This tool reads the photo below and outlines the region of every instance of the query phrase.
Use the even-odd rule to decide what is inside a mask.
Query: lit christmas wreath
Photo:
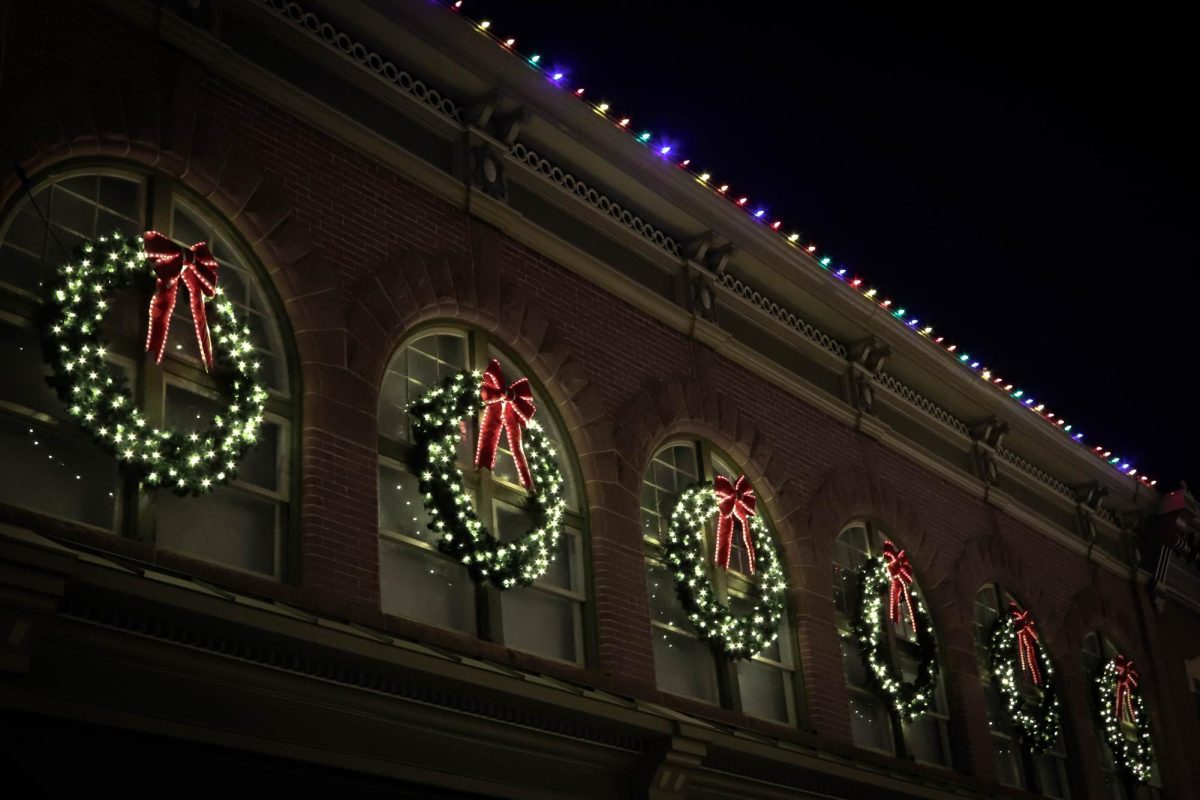
[[[673,511],[663,545],[667,561],[674,574],[676,588],[689,620],[703,639],[731,658],[750,658],[776,640],[783,613],[786,582],[769,528],[754,512],[754,495],[743,475],[735,483],[723,476],[718,476],[713,484],[702,484],[685,489]],[[752,607],[744,614],[736,614],[719,598],[710,578],[705,551],[704,525],[714,514],[718,515],[715,562],[718,567],[728,568],[734,519],[740,523],[751,573],[759,566],[762,573]]]
[[[483,374],[461,372],[417,400],[410,408],[415,448],[415,464],[425,507],[431,517],[428,527],[438,535],[438,548],[462,561],[476,581],[486,580],[503,589],[529,585],[545,573],[554,555],[566,506],[562,476],[555,460],[555,451],[543,429],[531,416],[535,410],[527,380],[523,378],[505,388],[500,363],[494,359]],[[500,432],[505,432],[522,483],[528,491],[528,508],[542,523],[511,542],[499,543],[477,516],[472,496],[464,485],[463,474],[455,463],[459,438],[469,420],[482,413],[475,465],[493,468]]]
[[[1052,666],[1045,654],[1034,622],[1028,610],[1022,610],[1010,600],[1010,614],[1000,616],[990,640],[990,670],[1024,746],[1033,754],[1044,753],[1057,743],[1060,727],[1060,700]],[[1035,705],[1030,704],[1020,691],[1014,662],[1019,660],[1022,670],[1041,691],[1041,701]]]
[[[884,541],[882,555],[865,569],[858,607],[852,627],[858,641],[862,660],[868,674],[901,718],[911,720],[925,713],[933,700],[938,678],[937,641],[927,612],[919,596],[911,593],[912,571],[904,550],[897,550],[892,542]],[[900,610],[901,601],[908,608],[910,624],[916,635],[919,654],[918,673],[913,683],[906,682],[899,668],[895,666],[888,651],[886,628],[887,621],[898,623],[902,621]],[[890,598],[885,618],[884,598]]]
[[[1149,718],[1137,689],[1139,676],[1130,659],[1119,654],[1107,663],[1097,681],[1097,689],[1099,693],[1100,711],[1106,739],[1117,764],[1129,772],[1137,782],[1144,783],[1151,779],[1154,754]],[[1121,727],[1122,718],[1132,721],[1137,729],[1133,742],[1126,738]]]
[[[253,379],[258,366],[251,357],[250,330],[239,321],[233,306],[216,286],[217,264],[203,242],[184,249],[159,233],[149,232],[131,238],[118,233],[83,243],[80,260],[62,265],[48,288],[47,305],[46,356],[55,370],[51,380],[71,415],[116,456],[122,467],[133,472],[146,486],[168,486],[180,494],[204,492],[233,478],[237,464],[256,440],[268,392]],[[150,308],[150,326],[145,347],[161,360],[179,283],[188,289],[196,334],[205,367],[225,386],[230,401],[206,431],[188,433],[149,425],[136,406],[125,377],[105,360],[107,349],[100,331],[111,293],[139,285],[151,277],[157,282]],[[218,324],[208,327],[205,304],[210,300],[217,310]],[[222,369],[217,372],[210,335],[214,334]]]

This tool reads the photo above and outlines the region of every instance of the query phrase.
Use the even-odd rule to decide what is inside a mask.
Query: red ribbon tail
[[[908,614],[912,631],[916,633],[917,629],[910,596],[908,589],[905,586],[901,591]]]
[[[749,518],[748,516],[739,516],[739,519],[746,549],[748,570],[750,575],[755,574],[755,553],[751,533]]]
[[[156,363],[161,363],[166,345],[170,323],[177,297],[178,281],[165,281],[160,278],[156,282],[156,288],[149,305],[149,324],[145,350],[154,354]]]
[[[899,581],[894,578],[890,581],[889,602],[888,618],[892,623],[899,622],[900,617],[899,610]]]
[[[1136,721],[1131,697],[1131,693],[1128,686],[1121,684],[1117,686],[1117,706],[1118,714],[1132,722]]]
[[[1033,642],[1030,637],[1023,634],[1020,638],[1022,665],[1024,669],[1029,673],[1030,678],[1036,686],[1042,686],[1040,670],[1037,663],[1036,652]]]
[[[207,371],[212,372],[214,364],[210,333],[206,317],[206,305],[202,287],[199,280],[195,277],[191,271],[186,271],[183,277],[188,289],[190,305],[194,326],[201,357]]]
[[[504,427],[510,451],[517,469],[520,481],[527,490],[533,491],[533,482],[522,446],[522,431],[520,421],[514,412],[507,414],[504,423]]]
[[[718,520],[716,538],[715,563],[720,567],[728,569],[732,539],[733,517],[721,515]]]
[[[485,406],[484,414],[481,422],[477,449],[474,462],[476,467],[485,466],[489,469],[493,469],[496,460],[497,450],[502,424],[502,413],[503,403],[493,403]]]

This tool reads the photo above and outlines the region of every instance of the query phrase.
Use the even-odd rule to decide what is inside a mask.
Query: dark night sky
[[[1159,16],[1047,16],[1044,9],[1005,7],[1008,16],[933,15],[910,5],[879,13],[835,5],[667,2],[529,2],[466,0],[464,14],[493,21],[493,32],[569,71],[568,83],[676,144],[674,151],[751,198],[827,252],[1078,426],[1092,444],[1103,444],[1148,471],[1169,491],[1181,477],[1200,488],[1200,433],[1191,418],[1191,316],[1199,280],[1198,199],[1197,57],[1182,19]]]

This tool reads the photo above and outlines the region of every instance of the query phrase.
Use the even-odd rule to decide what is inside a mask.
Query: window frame
[[[571,602],[574,621],[576,660],[570,661],[506,645],[529,655],[577,668],[586,668],[597,662],[592,575],[590,555],[589,512],[585,499],[576,449],[567,436],[568,428],[547,393],[522,359],[512,354],[486,330],[459,320],[448,319],[425,322],[409,330],[390,358],[380,383],[381,391],[395,360],[416,342],[431,335],[452,335],[463,339],[467,369],[483,371],[492,357],[500,358],[530,380],[538,400],[538,413],[549,415],[562,440],[577,504],[564,510],[562,534],[572,543],[576,553],[570,579],[573,589],[540,582],[524,588]],[[474,493],[476,513],[494,535],[499,530],[498,509],[503,505],[523,512],[527,495],[524,487],[491,470],[486,479],[476,470],[463,469],[464,485]],[[451,628],[445,630],[504,645],[503,591],[485,581],[474,581],[468,577],[474,587],[476,624],[474,634]],[[381,429],[377,433],[378,465],[411,475],[412,442],[389,437]],[[380,520],[377,531],[380,539],[419,550],[457,567],[463,566],[458,560],[441,552],[436,543],[385,528]],[[471,442],[477,438],[479,419],[471,423]],[[411,618],[383,611],[389,616],[405,619]],[[413,621],[439,628],[435,622]],[[506,443],[502,437],[500,448],[506,454]]]
[[[852,704],[854,697],[869,697],[873,703],[881,703],[886,713],[892,745],[891,751],[855,741],[855,747],[933,768],[951,771],[955,769],[950,734],[950,708],[946,687],[946,668],[942,642],[939,637],[937,654],[940,677],[936,689],[937,700],[921,718],[936,720],[941,750],[945,757],[945,763],[918,760],[909,741],[909,730],[911,723],[905,723],[884,696],[868,686],[858,686],[852,682],[843,662],[845,684]],[[871,518],[864,517],[853,520],[843,525],[834,541],[833,564],[835,568],[832,581],[839,580],[837,570],[848,568],[838,562],[837,548],[844,535],[855,529],[863,529],[868,549],[866,556],[868,563],[879,556],[882,540],[890,539],[903,549],[903,545],[893,536],[886,533],[881,525]],[[834,583],[834,612],[840,643],[850,642],[857,649],[852,630],[852,618],[860,598],[843,596],[844,610],[838,606],[836,595],[839,587]],[[886,628],[889,656],[895,669],[902,670],[901,646],[896,643],[903,641],[905,647],[916,648],[915,640],[898,635],[898,630],[910,630],[906,625],[888,624]],[[918,579],[914,578],[913,584],[924,601],[925,595]],[[861,592],[861,578],[855,590]],[[937,708],[938,704],[946,710],[940,712]]]
[[[784,721],[772,718],[754,718],[790,727],[797,727],[803,718],[803,685],[789,603],[784,615],[783,628],[779,634],[780,660],[771,659],[759,653],[747,660],[783,673],[784,701],[787,717]],[[677,436],[664,441],[655,447],[638,484],[644,489],[647,476],[662,453],[677,447],[686,447],[693,450],[697,472],[696,480],[701,483],[713,481],[716,474],[725,474],[735,480],[740,473],[734,461],[703,437]],[[738,671],[739,661],[723,657],[709,648],[714,660],[718,706],[745,713]],[[730,569],[714,569],[709,564],[709,576],[718,597],[724,602],[734,599],[747,599],[756,584],[753,577],[734,568],[732,558]],[[648,510],[660,520],[666,519],[659,511],[646,508],[641,502],[639,490],[639,510],[643,520],[642,543],[645,563],[670,575],[671,571],[666,562],[658,532],[652,535],[646,531],[644,519]],[[650,618],[652,637],[660,631],[667,635],[701,641],[693,630],[656,619],[652,612]],[[711,552],[715,544],[715,529],[711,521],[704,526],[704,545],[706,552]],[[740,549],[741,541],[735,530],[733,549]],[[765,516],[765,509],[760,505],[756,513]],[[773,535],[775,530],[768,517],[768,524]],[[691,697],[698,701],[708,703],[707,699]],[[671,580],[671,592],[676,591]]]
[[[282,390],[268,389],[266,420],[280,426],[276,464],[279,488],[265,497],[263,488],[237,478],[228,485],[240,492],[276,503],[278,516],[274,538],[274,570],[270,574],[198,554],[161,548],[162,553],[271,582],[294,584],[299,578],[300,426],[296,422],[302,418],[299,363],[290,322],[278,292],[254,250],[237,229],[203,197],[173,177],[136,162],[102,157],[71,159],[41,170],[8,198],[0,211],[0,241],[5,241],[18,210],[45,189],[74,178],[110,178],[136,183],[137,229],[173,231],[175,210],[180,206],[215,232],[238,254],[241,268],[252,277],[278,336],[279,353],[275,354],[285,372]],[[161,424],[165,415],[167,386],[172,385],[209,400],[218,395],[197,359],[172,355],[150,370],[139,337],[115,334],[110,359],[127,372],[133,394],[149,424]],[[142,490],[118,468],[112,526],[106,527],[20,506],[11,507],[49,523],[56,532],[87,531],[139,542],[160,550],[155,531],[157,513],[153,498],[161,489]],[[41,296],[0,277],[0,320],[37,333],[36,319],[42,305]],[[72,440],[92,442],[91,437],[68,421],[50,418],[42,412],[0,402],[0,414],[69,436]],[[55,258],[73,258],[75,253],[51,255],[60,248],[55,237],[46,232],[44,264],[53,264]],[[138,294],[134,307],[145,307],[151,294],[147,288]],[[43,221],[50,220],[53,209],[39,206],[34,213]]]

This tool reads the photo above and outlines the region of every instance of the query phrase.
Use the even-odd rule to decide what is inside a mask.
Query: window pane
[[[435,535],[428,527],[428,516],[423,504],[418,479],[406,470],[382,464],[379,468],[380,529],[401,534],[433,544],[437,541]]]
[[[476,630],[475,595],[474,586],[465,568],[441,556],[414,547],[380,538],[380,560],[381,602],[384,613],[401,616],[474,635]]]
[[[581,591],[576,578],[580,540],[579,535],[568,530],[564,530],[560,535],[553,559],[550,563],[545,574],[536,582],[540,585],[553,586],[567,591],[576,592]]]
[[[408,429],[408,417],[405,411],[408,404],[408,384],[402,374],[389,369],[381,386],[378,422],[379,426],[379,433],[382,437],[396,441],[409,441],[411,433]]]
[[[845,530],[840,534],[835,543],[833,571],[833,584],[835,605],[841,615],[848,617],[854,612],[861,584],[861,570],[870,556],[866,529],[860,525]]]
[[[689,631],[691,625],[679,599],[673,576],[667,568],[647,562],[647,574],[652,620]]]
[[[139,203],[138,195],[139,183],[125,179],[109,176],[100,176],[99,181],[99,202],[104,208],[128,218],[138,216],[137,211]]]
[[[157,502],[156,540],[160,547],[189,555],[268,575],[274,575],[279,508],[277,503],[259,498],[229,487],[220,487],[210,493],[194,497],[180,497],[166,490],[159,490],[155,495]]]
[[[582,660],[578,649],[579,604],[568,599],[556,597],[533,588],[507,590],[501,593],[505,645],[512,648],[564,661],[577,662]]]
[[[32,294],[40,296],[42,288],[43,270],[41,257],[13,247],[6,241],[0,248],[0,281],[15,286]],[[40,219],[37,224],[41,225]]]
[[[694,698],[715,704],[718,700],[718,693],[715,660],[713,653],[707,646],[697,640],[671,633],[655,627],[653,631],[657,685],[662,691]]]
[[[1048,754],[1033,756],[1034,765],[1037,773],[1040,791],[1043,796],[1058,798],[1066,797],[1064,776],[1061,759]]]
[[[70,419],[56,392],[45,382],[50,370],[45,363],[39,336],[34,328],[13,325],[0,320],[0,366],[4,379],[0,384],[0,401],[11,403],[32,411],[42,412],[60,420]]]
[[[942,766],[948,764],[948,754],[945,749],[942,734],[943,721],[938,718],[926,715],[916,720],[904,724],[905,743],[917,762]]]
[[[37,423],[29,423],[0,411],[0,502],[107,529],[114,527],[119,478],[116,460],[97,445],[88,440],[48,429]]]
[[[852,691],[850,695],[850,707],[853,738],[856,745],[890,753],[894,752],[894,743],[892,738],[890,717],[881,700],[873,696]]]
[[[5,235],[5,243],[9,246],[20,250],[32,256],[40,261],[41,257],[45,250],[47,232],[45,224],[30,205],[26,204],[21,210],[14,214]]]
[[[39,294],[43,277],[43,259],[47,246],[47,226],[27,202],[13,216],[5,233],[3,245],[0,249],[0,280],[34,294]],[[40,209],[45,213],[47,198],[44,191],[38,201]],[[56,253],[58,248],[54,245]]]
[[[258,432],[257,441],[244,456],[238,466],[238,479],[273,492],[280,488],[282,481],[280,475],[281,452],[280,443],[283,433],[280,424],[265,419]]]
[[[381,436],[398,441],[409,441],[411,437],[410,425],[406,408],[426,391],[451,376],[467,368],[467,343],[465,335],[433,333],[417,338],[396,354],[388,368],[381,391],[379,420]]]
[[[789,722],[788,693],[785,685],[790,676],[788,672],[751,660],[740,660],[737,664],[742,705],[744,713],[756,717],[773,720],[784,723]]]
[[[94,188],[90,189],[87,197],[82,197],[64,189],[62,183],[53,187],[51,195],[51,222],[56,226],[60,226],[66,230],[84,237],[89,237],[96,233],[96,209]],[[91,180],[94,184],[94,179],[71,179],[75,180]]]
[[[835,562],[833,566],[833,581],[835,608],[844,616],[849,617],[854,613],[856,604],[858,600],[861,583],[860,573]]]
[[[1121,781],[1115,773],[1110,771],[1104,771],[1102,774],[1102,779],[1105,790],[1105,797],[1112,798],[1112,800],[1124,800],[1125,794]]]
[[[988,678],[983,685],[984,693],[988,711],[989,726],[994,730],[1011,736],[1015,735],[1011,719],[1008,713],[1006,703],[992,680]]]
[[[502,502],[495,502],[494,525],[494,532],[501,541],[511,541],[518,538],[531,529],[534,521],[533,516],[521,508]]]
[[[849,685],[862,688],[867,688],[871,686],[870,678],[862,661],[859,645],[853,636],[841,636],[842,659],[847,681]]]
[[[1013,742],[1005,738],[993,737],[998,778],[1003,785],[1021,788],[1023,784],[1019,754]]]
[[[539,579],[538,583],[554,586],[570,591],[575,590],[575,561],[578,546],[576,536],[564,530],[560,536],[557,547],[545,574]],[[534,526],[534,517],[524,509],[498,500],[493,500],[494,516],[493,530],[501,541],[512,541],[525,535]]]
[[[678,499],[683,490],[698,481],[699,470],[695,446],[679,444],[666,448],[655,455],[644,476],[643,485],[643,504],[647,510],[644,514],[644,535],[659,538],[667,525]]]
[[[174,384],[168,384],[166,388],[166,401],[165,418],[168,426],[184,431],[204,432],[212,427],[214,418],[225,411],[226,403]],[[279,452],[280,428],[278,424],[265,421],[259,430],[257,441],[238,464],[237,478],[273,491],[281,484],[279,477]]]

